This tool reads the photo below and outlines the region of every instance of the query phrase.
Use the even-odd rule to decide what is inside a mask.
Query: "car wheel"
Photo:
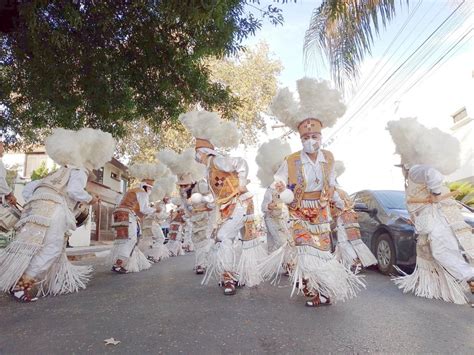
[[[385,233],[378,236],[375,249],[376,253],[376,257],[378,262],[378,268],[382,274],[388,275],[394,272],[394,266],[396,262],[395,248],[392,240],[389,234]]]

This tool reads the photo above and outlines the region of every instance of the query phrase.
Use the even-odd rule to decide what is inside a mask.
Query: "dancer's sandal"
[[[28,293],[28,292],[22,289],[14,290],[13,288],[11,291],[10,289],[10,294],[15,301],[22,303],[29,303],[34,302],[38,300],[38,297],[31,297]]]
[[[128,272],[128,270],[127,270],[121,266],[115,265],[113,265],[111,271],[112,271],[119,274],[127,274]]]
[[[471,293],[474,294],[474,280],[470,280],[472,281],[468,281],[468,284],[470,288]]]
[[[236,287],[233,281],[225,281],[223,285],[224,291],[224,295],[235,295],[236,293]]]
[[[157,259],[152,256],[148,256],[147,259],[149,261],[153,263],[157,263],[161,260],[159,259]]]
[[[322,295],[320,298],[320,295],[318,294],[310,300],[308,301],[306,301],[305,306],[314,308],[322,306],[328,306],[332,304],[329,297],[324,296]],[[324,299],[324,301],[321,300],[321,298],[322,296]]]

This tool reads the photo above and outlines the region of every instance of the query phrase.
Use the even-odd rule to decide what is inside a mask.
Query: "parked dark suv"
[[[378,267],[381,272],[385,274],[393,273],[393,265],[408,266],[413,266],[416,261],[416,236],[414,228],[410,221],[405,202],[405,192],[392,190],[364,190],[356,193],[351,196],[356,204],[356,210],[358,214],[362,238],[365,244],[372,250],[378,261]],[[474,214],[472,210],[463,205],[463,214],[467,223],[474,227]]]

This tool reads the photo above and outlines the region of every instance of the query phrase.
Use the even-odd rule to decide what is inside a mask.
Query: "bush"
[[[472,184],[465,182],[453,182],[448,184],[450,191],[455,191],[455,190],[460,192],[458,196],[456,196],[456,200],[460,201],[466,204],[466,205],[473,206],[474,208],[474,187]]]
[[[57,170],[58,168],[55,164],[51,170],[49,170],[46,166],[46,162],[44,161],[42,161],[39,167],[33,171],[31,175],[31,179],[32,181],[39,180],[45,177],[49,174]]]

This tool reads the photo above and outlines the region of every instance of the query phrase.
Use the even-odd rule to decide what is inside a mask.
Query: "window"
[[[103,167],[97,170],[97,177],[96,182],[100,183],[101,185],[103,182],[104,169]]]
[[[110,177],[115,180],[118,181],[120,181],[120,178],[118,173],[112,171]]]
[[[451,117],[453,117],[454,124],[455,123],[457,123],[466,117],[467,117],[467,113],[466,108],[463,108],[463,109],[459,111]]]

